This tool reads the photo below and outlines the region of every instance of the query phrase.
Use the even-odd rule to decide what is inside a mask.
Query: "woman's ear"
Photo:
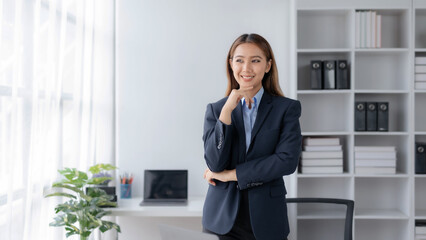
[[[267,64],[267,66],[265,72],[266,73],[268,73],[270,71],[272,64],[272,59],[270,59]]]
[[[232,62],[232,58],[229,59],[229,64],[231,68],[232,69],[233,69]]]

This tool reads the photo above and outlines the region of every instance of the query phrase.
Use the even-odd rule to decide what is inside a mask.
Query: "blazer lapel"
[[[265,120],[272,108],[272,103],[271,105],[272,98],[270,94],[265,91],[262,98],[258,111],[256,118],[255,123],[252,130],[251,138],[251,142],[252,142],[255,136],[256,136]]]
[[[240,102],[238,105],[231,114],[232,122],[236,128],[238,132],[238,136],[242,137],[241,138],[240,143],[240,152],[244,152],[244,154],[242,155],[240,155],[240,160],[245,155],[246,151],[246,139],[244,125],[242,109],[242,105]]]

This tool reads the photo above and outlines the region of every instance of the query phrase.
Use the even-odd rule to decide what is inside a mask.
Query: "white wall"
[[[208,186],[202,177],[205,167],[202,142],[203,122],[206,105],[223,97],[226,87],[225,59],[230,46],[237,37],[244,33],[259,33],[269,41],[274,51],[278,65],[281,86],[286,96],[294,96],[294,87],[290,83],[290,39],[289,33],[291,29],[289,22],[290,0],[271,0],[267,1],[249,0],[178,0],[118,0],[116,11],[116,39],[117,125],[117,160],[121,172],[126,171],[136,174],[133,191],[134,196],[142,197],[142,181],[144,169],[189,169],[189,195],[204,195]],[[123,233],[121,239],[138,239]]]

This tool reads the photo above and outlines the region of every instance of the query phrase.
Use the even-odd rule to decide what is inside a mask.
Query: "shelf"
[[[426,219],[426,209],[416,209],[415,211],[415,215],[416,219]]]
[[[345,219],[345,213],[346,215],[345,209],[340,210],[334,209],[298,209],[298,213],[297,218],[300,219]]]
[[[326,51],[310,51],[308,52],[304,52],[298,53],[297,66],[297,80],[298,78],[297,87],[298,91],[316,91],[320,92],[325,91],[329,92],[338,91],[345,91],[349,92],[350,90],[343,89],[317,90],[312,90],[311,87],[310,77],[311,69],[311,61],[316,60],[324,61],[325,60],[346,60],[348,64],[349,72],[350,74],[351,62],[351,52],[338,51],[334,52]]]
[[[303,112],[300,121],[304,136],[336,136],[346,141],[343,147],[343,161],[345,174],[296,174],[297,188],[297,197],[328,197],[354,199],[355,203],[354,240],[389,240],[414,239],[413,216],[426,217],[426,175],[422,176],[414,175],[414,156],[413,135],[416,141],[426,141],[426,112],[423,108],[426,104],[426,90],[414,90],[414,56],[426,56],[426,9],[413,11],[411,0],[370,1],[366,0],[345,2],[328,0],[318,2],[306,0],[296,3],[297,13],[297,51],[296,55],[297,97],[302,102]],[[328,226],[343,223],[345,213],[332,209],[308,206],[304,208],[298,207],[296,239],[341,239],[335,231],[331,237]],[[355,146],[395,146],[397,158],[396,165],[397,174],[357,174],[354,168],[355,162],[353,150]],[[311,60],[341,60],[348,61],[350,81],[350,89],[340,90],[311,90]],[[389,102],[389,132],[374,131],[354,132],[354,102]],[[373,10],[382,16],[382,48],[355,48],[355,19],[357,10]],[[421,209],[414,214],[412,209]],[[414,29],[413,21],[418,23]]]
[[[407,51],[401,51],[396,49],[393,51],[357,51],[355,54],[355,74],[354,89],[367,89],[393,91],[409,91],[409,79],[411,66],[409,66],[410,61],[409,52]]]
[[[364,209],[355,209],[354,219],[408,219],[409,217],[399,210],[397,209],[383,209],[371,208],[368,208]]]
[[[341,132],[335,131],[337,132],[302,132],[302,135],[305,136],[334,136],[345,135],[349,135],[352,133],[350,132]]]
[[[409,175],[404,173],[390,174],[380,174],[382,175],[376,174],[364,174],[366,175],[356,174],[355,172],[354,177],[357,178],[408,178],[409,176]]]
[[[415,206],[415,215],[418,216],[425,216],[426,214],[426,200],[425,202],[426,196],[426,175],[417,175],[416,173],[415,177],[416,176],[414,180]]]
[[[297,197],[318,197],[333,198],[352,199],[352,188],[353,182],[352,178],[344,178],[339,176],[335,177],[331,175],[326,177],[316,178],[299,178],[298,180]]]
[[[426,178],[426,174],[415,174],[415,176],[414,174],[415,178],[421,178],[419,179],[423,178]]]
[[[355,92],[353,93],[358,94],[408,94],[411,92],[407,90],[385,90],[379,89],[371,90],[357,89],[353,91]]]
[[[412,232],[409,230],[410,222],[408,219],[355,219],[354,232],[356,240],[377,240],[381,239],[386,240],[407,240],[412,239],[413,234],[409,234]]]
[[[414,104],[415,109],[414,110],[416,114],[415,115],[415,131],[423,132],[426,131],[426,113],[425,109],[426,101],[426,93],[419,93],[414,96],[415,104]]]
[[[414,21],[415,41],[415,50],[417,53],[420,49],[420,51],[425,52],[426,50],[426,44],[424,40],[425,39],[426,29],[426,9],[416,9],[415,12]]]
[[[298,90],[297,93],[300,94],[334,94],[350,94],[351,92],[351,90],[341,89],[329,90],[323,89],[325,90]]]
[[[411,108],[410,104],[411,100],[409,94],[382,94],[360,93],[355,93],[355,102],[389,102],[389,112],[388,110],[389,116],[389,132],[397,132],[396,134],[401,135],[399,132],[402,132],[402,136],[403,135],[408,134],[409,127],[410,123],[410,116],[409,112]],[[383,135],[391,135],[386,133]]]
[[[349,173],[337,174],[309,174],[299,173],[297,174],[298,178],[322,178],[326,176],[326,177],[341,178],[349,178],[353,176],[353,175]]]
[[[349,94],[314,94],[303,94],[297,96],[302,105],[303,111],[300,121],[302,129],[308,132],[343,132],[348,131],[353,128],[352,117],[353,108],[347,108],[352,105],[351,103],[351,98]],[[325,113],[335,113],[333,114],[323,114]]]
[[[297,40],[298,38],[297,46],[301,49],[342,49],[347,49],[351,46],[352,35],[350,31],[352,11],[348,10],[318,10],[313,11],[307,10],[299,10],[297,16]],[[332,27],[323,27],[325,26],[334,26]]]
[[[363,131],[357,131],[353,133],[355,134],[353,135],[360,136],[407,136],[410,134],[407,132],[388,132],[370,131],[361,132]]]
[[[347,48],[331,48],[329,49],[326,48],[322,49],[298,49],[297,52],[300,53],[346,53],[351,51],[351,49]]]
[[[302,240],[325,239],[343,239],[344,233],[345,223],[344,219],[298,219],[297,224],[297,238],[290,238],[293,239]]]
[[[361,52],[376,53],[374,52],[383,53],[390,53],[407,52],[408,54],[409,50],[408,48],[357,48],[356,47],[355,52]]]

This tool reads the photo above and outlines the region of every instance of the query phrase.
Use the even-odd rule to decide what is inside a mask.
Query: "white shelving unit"
[[[296,60],[297,64],[297,98],[302,102],[302,116],[300,120],[303,137],[338,137],[343,147],[344,174],[308,174],[296,173],[297,197],[324,197],[354,199],[355,203],[354,224],[354,240],[388,240],[415,239],[415,220],[426,220],[426,175],[416,175],[414,170],[415,162],[414,145],[416,141],[426,142],[426,90],[414,90],[414,56],[426,56],[426,2],[419,0],[360,0],[356,1],[312,0],[298,0],[296,4],[297,38]],[[306,204],[297,206],[296,211],[297,228],[292,232],[292,238],[300,240],[321,239],[343,239],[344,208],[330,206]],[[397,146],[397,175],[359,175],[354,170],[354,146]],[[350,80],[350,89],[340,90],[310,90],[310,60],[336,60],[344,59],[348,61]],[[354,132],[354,104],[358,101],[389,102],[389,132]],[[382,16],[382,47],[375,49],[355,49],[355,16],[357,10],[373,10]]]

